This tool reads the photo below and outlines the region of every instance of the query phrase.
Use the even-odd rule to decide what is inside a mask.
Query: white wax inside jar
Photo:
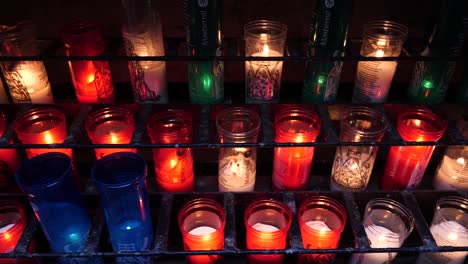
[[[255,229],[259,231],[266,232],[274,232],[280,230],[275,226],[267,224],[264,224],[259,222],[259,223],[254,224],[252,227]]]
[[[333,231],[324,223],[326,222],[320,221],[308,221],[307,220],[306,225],[313,229],[317,230],[318,231]]]
[[[189,232],[189,234],[194,235],[200,236],[204,235],[208,235],[213,233],[217,231],[215,228],[208,226],[200,226],[193,229]]]
[[[53,103],[52,91],[48,79],[44,64],[41,62],[25,62],[19,70],[18,68],[18,73],[21,77],[23,83],[26,88],[32,103]]]
[[[12,228],[15,224],[9,224],[7,225],[6,225],[0,228],[0,233],[2,233],[6,231],[7,231]]]
[[[434,188],[437,190],[468,190],[468,165],[465,159],[461,157],[454,159],[450,158],[448,155],[444,155],[444,156],[439,168],[437,169],[436,174],[434,180]]]
[[[245,152],[238,152],[237,155],[233,155],[225,156],[219,163],[219,175],[218,179],[219,183],[219,190],[222,192],[244,192],[253,191],[255,186],[256,166],[255,160],[251,157],[245,157]]]
[[[369,240],[371,248],[396,248],[400,247],[400,238],[399,234],[395,233],[388,229],[384,227],[380,226],[366,226],[365,231]],[[351,264],[368,264],[366,263],[378,264],[389,263],[396,257],[397,253],[393,252],[391,253],[377,253],[355,254],[352,257]]]

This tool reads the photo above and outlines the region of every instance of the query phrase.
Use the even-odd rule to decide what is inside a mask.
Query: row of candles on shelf
[[[4,76],[14,103],[53,103],[53,97],[44,64],[40,61],[1,62]],[[114,91],[110,68],[108,61],[68,61],[78,103],[114,103]],[[397,61],[359,61],[357,68],[353,102],[368,103],[378,103],[385,102],[397,67]],[[278,103],[280,96],[280,88],[283,66],[283,61],[245,61],[246,103]],[[129,61],[130,77],[136,102],[168,103],[165,75],[166,66],[164,61]],[[361,56],[378,58],[399,56],[408,31],[404,25],[388,21],[373,21],[366,26],[361,49]],[[283,57],[287,30],[286,25],[275,21],[260,20],[251,22],[245,25],[246,56],[265,57]],[[189,64],[189,87],[192,103],[215,103],[223,101],[222,62],[201,62]],[[101,26],[88,22],[80,21],[64,27],[60,34],[67,56],[95,56],[102,55],[107,47]],[[0,55],[11,56],[38,55],[39,51],[30,25],[22,23],[12,27],[0,26]],[[128,56],[164,56],[164,50],[160,23],[152,30],[139,34],[123,31]],[[333,101],[336,96],[341,66],[331,76],[318,76],[316,86],[317,92],[326,101]],[[432,84],[429,80],[423,86],[433,98]],[[7,103],[8,99],[4,92],[0,92],[0,103]],[[328,94],[321,94],[325,85]],[[315,91],[305,91],[306,95]]]
[[[436,146],[391,146],[380,185],[384,190],[407,189],[416,188],[420,183]],[[338,146],[332,166],[330,189],[335,190],[365,190],[369,181],[379,146],[370,144],[361,146]],[[39,107],[27,111],[19,115],[14,122],[14,129],[19,140],[24,144],[62,144],[67,136],[65,114],[54,108]],[[193,149],[185,147],[175,148],[154,148],[153,153],[157,182],[161,191],[174,192],[188,192],[194,190]],[[253,191],[255,186],[257,151],[256,147],[221,147],[219,151],[219,191],[244,192]],[[304,190],[308,183],[315,147],[274,147],[273,186],[274,190]],[[86,118],[85,127],[88,135],[93,144],[127,144],[131,142],[135,126],[133,114],[129,109],[118,107],[106,107],[93,112]],[[290,142],[294,143],[315,142],[321,130],[321,122],[317,114],[311,109],[301,106],[289,106],[279,111],[274,117],[275,141],[281,143]],[[381,140],[387,128],[387,123],[382,113],[374,108],[362,106],[345,107],[341,121],[340,141],[345,142],[377,142]],[[187,144],[192,142],[192,115],[186,110],[170,109],[153,114],[148,120],[146,126],[152,144]],[[230,107],[217,114],[216,123],[220,143],[257,143],[261,123],[259,115],[255,111],[240,107]],[[397,130],[404,141],[437,141],[444,135],[447,125],[446,121],[438,115],[423,107],[410,107],[400,113],[397,122]],[[453,189],[466,190],[468,186],[468,146],[448,147],[436,173],[434,184],[435,189]],[[0,149],[0,158],[5,177],[0,177],[0,186],[5,187],[8,177],[17,166],[18,162],[15,149]],[[26,149],[29,158],[46,152],[59,151],[72,157],[72,149],[50,148]],[[113,152],[138,152],[135,148],[95,148],[97,160]],[[5,120],[3,115],[0,119],[0,136],[5,129]],[[466,137],[466,121],[460,121],[460,131],[464,131]]]
[[[72,159],[63,153],[55,152],[41,154],[23,162],[16,174],[16,181],[26,194],[49,243],[52,253],[70,253],[82,251],[91,232],[92,224],[87,212],[81,200],[76,182],[72,172]],[[154,242],[152,217],[146,190],[146,165],[144,159],[138,154],[130,152],[121,152],[108,155],[97,161],[92,169],[91,176],[98,190],[104,210],[111,242],[115,251],[124,252],[150,251]],[[339,247],[341,235],[347,223],[346,209],[336,200],[328,196],[313,195],[299,201],[298,220],[304,249],[331,249]],[[204,198],[198,198],[186,203],[178,212],[178,222],[185,250],[224,250],[224,232],[226,217],[223,207],[215,200]],[[249,202],[244,212],[244,220],[246,231],[246,248],[250,250],[263,250],[286,249],[288,233],[293,217],[291,209],[283,202],[272,199],[260,199]],[[412,213],[402,204],[389,198],[375,198],[368,202],[364,211],[363,225],[371,248],[400,248],[415,226]],[[430,230],[438,246],[452,246],[459,247],[468,246],[468,199],[449,195],[438,200]],[[2,201],[0,205],[0,253],[8,253],[13,251],[26,225],[26,218],[24,210],[18,202]],[[422,253],[416,263],[437,263],[442,258],[454,263],[463,263],[467,252],[447,252],[443,253]],[[396,257],[396,253],[353,254],[350,263],[387,263]],[[249,263],[282,263],[284,258],[282,254],[248,254]],[[300,263],[328,263],[334,258],[334,254],[305,254],[298,256]],[[189,262],[198,264],[218,262],[222,257],[218,255],[192,255],[187,257]],[[68,259],[74,263],[88,263],[86,259]],[[148,257],[136,257],[133,261],[140,259],[142,264]]]

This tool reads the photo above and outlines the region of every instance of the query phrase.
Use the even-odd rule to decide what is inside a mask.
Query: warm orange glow
[[[269,54],[269,46],[266,44],[264,44],[262,54],[262,56],[267,57]]]
[[[53,136],[48,132],[46,132],[44,136],[45,144],[52,144],[54,143]]]
[[[87,81],[88,84],[94,82],[95,79],[95,75],[93,74],[89,75],[88,74]]]
[[[111,134],[111,143],[114,144],[122,143],[124,142],[119,142],[118,138],[115,134]]]
[[[385,54],[383,50],[378,50],[377,49],[376,54],[375,56],[379,58],[382,57],[384,57]]]

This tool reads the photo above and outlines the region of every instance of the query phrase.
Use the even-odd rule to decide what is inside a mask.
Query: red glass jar
[[[87,133],[93,144],[129,144],[131,141],[135,127],[133,113],[127,109],[119,107],[106,107],[90,114],[85,121],[85,126]],[[121,148],[110,148],[106,149],[100,148],[96,148],[95,153],[98,160],[107,155],[117,152],[132,152],[136,153],[137,149]]]
[[[43,108],[34,108],[23,113],[16,118],[14,122],[14,130],[19,140],[24,144],[59,144],[63,143],[67,135],[65,115],[57,109],[45,107]],[[61,152],[72,158],[72,149],[48,148],[25,149],[29,159],[37,155],[50,152]]]
[[[0,203],[0,253],[9,253],[13,251],[22,235],[27,223],[26,218],[25,212],[22,206],[19,202],[15,201],[7,200],[2,200]],[[12,262],[8,259],[6,259],[5,263],[16,263],[11,260]],[[2,264],[4,260],[0,260]]]
[[[185,251],[196,250],[220,250],[224,249],[224,231],[226,219],[223,207],[215,201],[210,199],[200,198],[191,201],[185,204],[179,213],[178,218],[179,227],[183,237]],[[216,255],[193,255],[186,258],[192,264],[201,264],[218,263],[222,260],[222,256]]]
[[[102,103],[109,104],[114,102],[114,90],[109,63],[106,61],[69,61],[69,66],[73,83],[75,87],[76,95],[79,103]],[[77,21],[66,26],[61,30],[60,35],[65,47],[66,56],[98,56],[104,53],[107,46],[101,26],[87,21]]]
[[[16,149],[0,149],[0,189],[4,189],[9,186],[13,179],[13,174],[16,170],[19,164],[19,162]],[[4,114],[0,110],[0,137],[2,137],[6,129],[6,120]]]
[[[435,146],[392,146],[387,160],[383,176],[381,182],[382,189],[386,190],[407,189],[415,188],[420,184],[426,168],[432,156]],[[423,108],[410,108],[398,116],[397,129],[403,140],[420,142],[427,141],[438,141],[443,135],[447,127],[446,120],[427,109]]]
[[[194,190],[194,180],[193,157],[192,148],[153,148],[153,156],[155,165],[156,179],[161,191],[168,192],[190,192]],[[147,123],[148,134],[152,144],[187,144],[192,142],[192,116],[187,112],[182,110],[170,109],[166,111],[154,114]]]
[[[310,176],[310,172],[314,153],[314,147],[276,147],[274,153],[273,184],[273,189],[286,190],[299,190],[304,189]],[[315,142],[321,128],[321,122],[317,114],[310,110],[302,107],[289,107],[280,111],[275,117],[275,142],[280,143],[284,143],[289,142],[294,143]]]
[[[333,249],[338,247],[342,231],[343,231],[346,224],[347,215],[345,209],[340,203],[333,199],[325,196],[315,196],[309,198],[302,202],[299,210],[298,219],[304,248],[309,249]],[[319,263],[321,264],[328,263],[333,259],[334,255],[332,254],[309,254],[305,255],[299,255],[299,263]]]
[[[254,250],[263,250],[284,249],[286,248],[288,232],[291,224],[292,214],[290,209],[283,203],[273,200],[258,200],[249,204],[245,211],[244,219],[247,232],[246,237],[246,241],[247,249]],[[264,254],[250,254],[248,258],[249,263],[283,263],[284,256],[280,254],[262,255]]]

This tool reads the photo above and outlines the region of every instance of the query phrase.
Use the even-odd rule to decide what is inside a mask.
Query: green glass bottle
[[[351,21],[353,0],[317,0],[313,2],[313,15],[309,39],[308,56],[334,56],[338,57],[343,55],[346,43],[349,23]],[[343,63],[342,61],[323,61],[321,62],[308,62],[306,65],[306,72],[303,90],[303,101],[311,103],[333,101],[335,100],[340,81],[340,77]]]
[[[442,0],[440,3],[440,8],[434,7],[439,12],[425,48],[421,53],[421,56],[431,56],[445,58],[452,56],[459,56],[463,46],[464,34],[464,27],[467,21],[464,12],[464,0]],[[451,79],[455,70],[456,62],[445,59],[437,61],[417,61],[415,67],[408,91],[409,98],[413,101],[423,103],[441,103],[444,99]]]
[[[209,56],[222,55],[222,4],[223,0],[184,0],[184,5],[186,34],[187,50],[189,56]],[[192,103],[219,103],[224,100],[223,65],[222,61],[215,60],[213,61],[188,62],[188,79],[190,96]]]

